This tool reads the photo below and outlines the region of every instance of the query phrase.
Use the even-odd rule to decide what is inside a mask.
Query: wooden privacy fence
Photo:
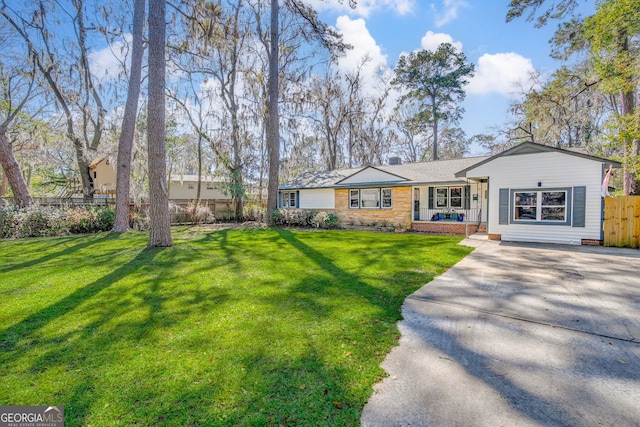
[[[621,196],[619,197],[606,197],[604,207],[604,245],[608,246],[640,248],[640,196]]]
[[[199,205],[208,207],[214,215],[217,220],[231,220],[235,218],[235,213],[236,205],[235,200],[229,199],[206,199],[200,200]],[[169,204],[186,210],[190,205],[194,204],[194,200],[184,199],[171,199]],[[179,212],[171,212],[170,214],[172,223],[177,223],[181,222]]]

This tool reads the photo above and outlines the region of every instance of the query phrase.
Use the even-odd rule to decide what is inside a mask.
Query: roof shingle
[[[379,170],[406,178],[408,180],[394,185],[411,185],[427,183],[440,183],[461,181],[454,176],[457,172],[489,158],[488,156],[477,157],[404,164],[375,166]],[[317,172],[307,172],[279,186],[281,190],[342,187],[338,182],[367,168],[362,168],[345,169]]]

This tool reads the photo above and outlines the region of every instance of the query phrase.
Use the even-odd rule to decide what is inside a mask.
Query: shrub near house
[[[114,219],[114,212],[107,208],[61,208],[45,207],[36,205],[26,208],[19,208],[12,206],[0,207],[0,238],[11,239],[15,238],[38,237],[57,236],[71,234],[92,233],[112,230]]]
[[[468,235],[478,232],[486,232],[490,238],[498,240],[572,244],[589,244],[602,241],[602,208],[601,185],[607,168],[621,168],[620,162],[594,156],[577,149],[568,150],[526,142],[493,156],[432,161],[406,164],[391,161],[389,165],[365,166],[358,168],[305,173],[279,186],[279,206],[290,209],[320,209],[334,213],[345,227],[393,224],[399,227],[427,233]]]
[[[283,209],[281,208],[274,211],[271,217],[271,223],[275,225],[301,227],[312,227],[326,229],[336,228],[338,224],[338,217],[334,214],[321,211],[294,209]]]

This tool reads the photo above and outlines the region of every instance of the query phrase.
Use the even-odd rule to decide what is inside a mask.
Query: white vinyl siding
[[[403,181],[404,179],[392,174],[370,167],[358,172],[352,176],[347,178],[340,182],[340,184],[362,184],[373,183],[392,182],[396,182]]]
[[[299,207],[303,209],[335,209],[335,190],[330,188],[328,189],[308,189],[299,191]]]
[[[488,233],[501,235],[503,241],[519,241],[580,244],[582,239],[601,239],[601,203],[600,186],[602,178],[602,164],[596,161],[557,152],[546,152],[533,154],[511,155],[497,158],[467,172],[467,177],[489,177],[489,204]],[[585,185],[585,209],[586,213],[584,226],[576,227],[571,225],[572,217],[567,218],[569,225],[545,225],[526,223],[517,224],[510,212],[508,223],[499,224],[499,211],[500,190],[520,191],[518,189],[536,189],[533,191],[542,191],[546,189],[571,188]],[[568,199],[567,205],[572,205],[572,200]],[[511,200],[509,206],[514,207]]]
[[[169,187],[169,199],[195,199],[197,194],[197,182],[189,181],[180,182],[171,180]],[[231,196],[223,193],[220,188],[222,184],[217,182],[215,183],[207,183],[204,179],[201,183],[201,192],[200,199],[207,200],[231,199]]]

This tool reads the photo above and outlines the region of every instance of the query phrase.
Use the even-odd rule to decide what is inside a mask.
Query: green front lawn
[[[147,233],[107,234],[0,242],[0,405],[64,405],[67,426],[88,425],[230,425],[357,425],[362,408],[372,391],[372,385],[385,375],[379,364],[397,342],[401,303],[405,297],[468,254],[471,249],[457,245],[459,238],[341,231],[304,232],[281,229],[244,229],[208,230],[181,227],[174,229],[174,247],[146,249]]]

